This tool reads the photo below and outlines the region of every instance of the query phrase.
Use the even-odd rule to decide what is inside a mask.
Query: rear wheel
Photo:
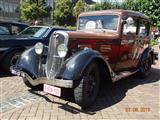
[[[146,60],[142,61],[141,62],[140,69],[139,73],[138,73],[140,77],[147,77],[151,71],[152,60],[152,56],[149,54]]]
[[[82,77],[81,75],[81,81],[79,85],[74,89],[74,92],[75,102],[81,106],[83,108],[89,107],[95,100],[97,96],[99,89],[99,85],[100,79],[98,67],[96,63],[94,62],[90,64],[85,71],[83,75]]]
[[[16,65],[17,62],[21,54],[19,51],[15,51],[17,52],[12,52],[7,55],[4,59],[2,66],[2,67],[5,72],[9,72],[10,70],[10,66],[15,65]]]

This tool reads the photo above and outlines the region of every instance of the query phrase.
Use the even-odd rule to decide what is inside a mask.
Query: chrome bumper
[[[17,67],[13,66],[10,68],[11,73],[15,75],[20,76],[27,79],[30,83],[31,84],[34,86],[41,84],[47,84],[60,87],[69,88],[73,88],[73,80],[69,80],[59,79],[54,78],[56,79],[52,80],[47,79],[47,77],[40,77],[36,79],[32,79],[28,74]]]

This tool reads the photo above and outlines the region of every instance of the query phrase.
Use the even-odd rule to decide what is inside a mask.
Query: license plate
[[[55,87],[56,86],[52,86],[45,84],[44,83],[43,90],[45,92],[59,97],[61,96],[61,88]]]

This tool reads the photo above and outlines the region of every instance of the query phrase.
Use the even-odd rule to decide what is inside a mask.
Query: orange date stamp
[[[152,110],[148,107],[126,107],[125,110],[125,112],[150,112]]]

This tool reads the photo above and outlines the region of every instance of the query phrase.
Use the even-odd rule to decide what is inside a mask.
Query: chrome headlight
[[[45,46],[41,43],[39,42],[33,47],[35,48],[35,52],[39,55],[42,54],[44,47]]]
[[[66,45],[64,44],[60,44],[57,48],[58,55],[61,57],[65,57],[67,53],[68,50]]]

